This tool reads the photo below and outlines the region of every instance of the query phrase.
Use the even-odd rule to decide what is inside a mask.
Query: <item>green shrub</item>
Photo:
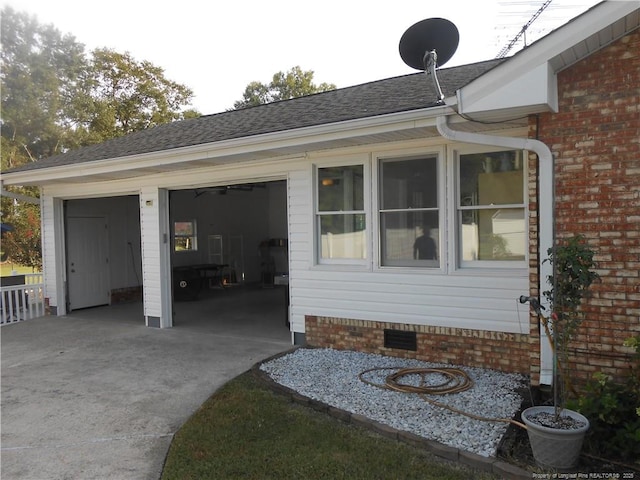
[[[593,380],[588,383],[583,394],[571,403],[570,408],[578,411],[587,417],[592,425],[585,441],[586,450],[589,454],[632,463],[640,461],[640,372],[637,365],[632,366],[629,374],[623,382],[615,382],[608,376],[601,372],[594,374]],[[636,364],[640,350],[640,336],[628,339],[624,344],[636,350]]]

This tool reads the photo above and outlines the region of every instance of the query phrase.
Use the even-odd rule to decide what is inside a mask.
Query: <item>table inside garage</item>
[[[174,299],[178,301],[183,300],[197,300],[200,293],[207,285],[224,287],[222,274],[224,268],[229,265],[223,264],[199,264],[194,265],[174,267],[173,272],[173,277]]]

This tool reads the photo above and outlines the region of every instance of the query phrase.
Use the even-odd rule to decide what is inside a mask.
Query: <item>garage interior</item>
[[[290,338],[288,323],[288,262],[287,187],[286,180],[207,187],[170,191],[170,222],[172,226],[173,324],[177,327],[207,324],[215,329],[220,328],[231,334],[257,328],[277,338]]]
[[[279,340],[290,340],[288,320],[287,180],[273,181],[169,191],[169,219],[171,227],[171,264],[173,295],[173,327],[178,328],[210,329],[217,333],[267,336]],[[126,312],[140,322],[144,322],[142,310],[142,269],[138,196],[72,200],[66,202],[68,273],[78,268],[77,264],[71,265],[68,248],[75,243],[71,238],[86,235],[78,231],[70,231],[78,217],[103,217],[108,225],[108,279],[111,298],[100,304],[75,306],[69,301],[69,311],[101,310],[90,313],[97,316],[109,315],[109,309],[120,317]],[[68,285],[68,298],[74,298],[75,283]]]

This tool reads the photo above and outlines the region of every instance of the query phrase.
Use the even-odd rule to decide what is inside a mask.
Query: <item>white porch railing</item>
[[[34,274],[24,274],[25,283],[17,285],[9,285],[0,287],[0,326],[39,317],[44,315],[45,311],[43,289],[43,277],[41,273]]]

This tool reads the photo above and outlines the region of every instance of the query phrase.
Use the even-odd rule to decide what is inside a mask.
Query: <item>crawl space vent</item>
[[[384,329],[384,347],[387,348],[399,349],[415,351],[417,350],[417,339],[416,332],[398,330],[388,329]]]

